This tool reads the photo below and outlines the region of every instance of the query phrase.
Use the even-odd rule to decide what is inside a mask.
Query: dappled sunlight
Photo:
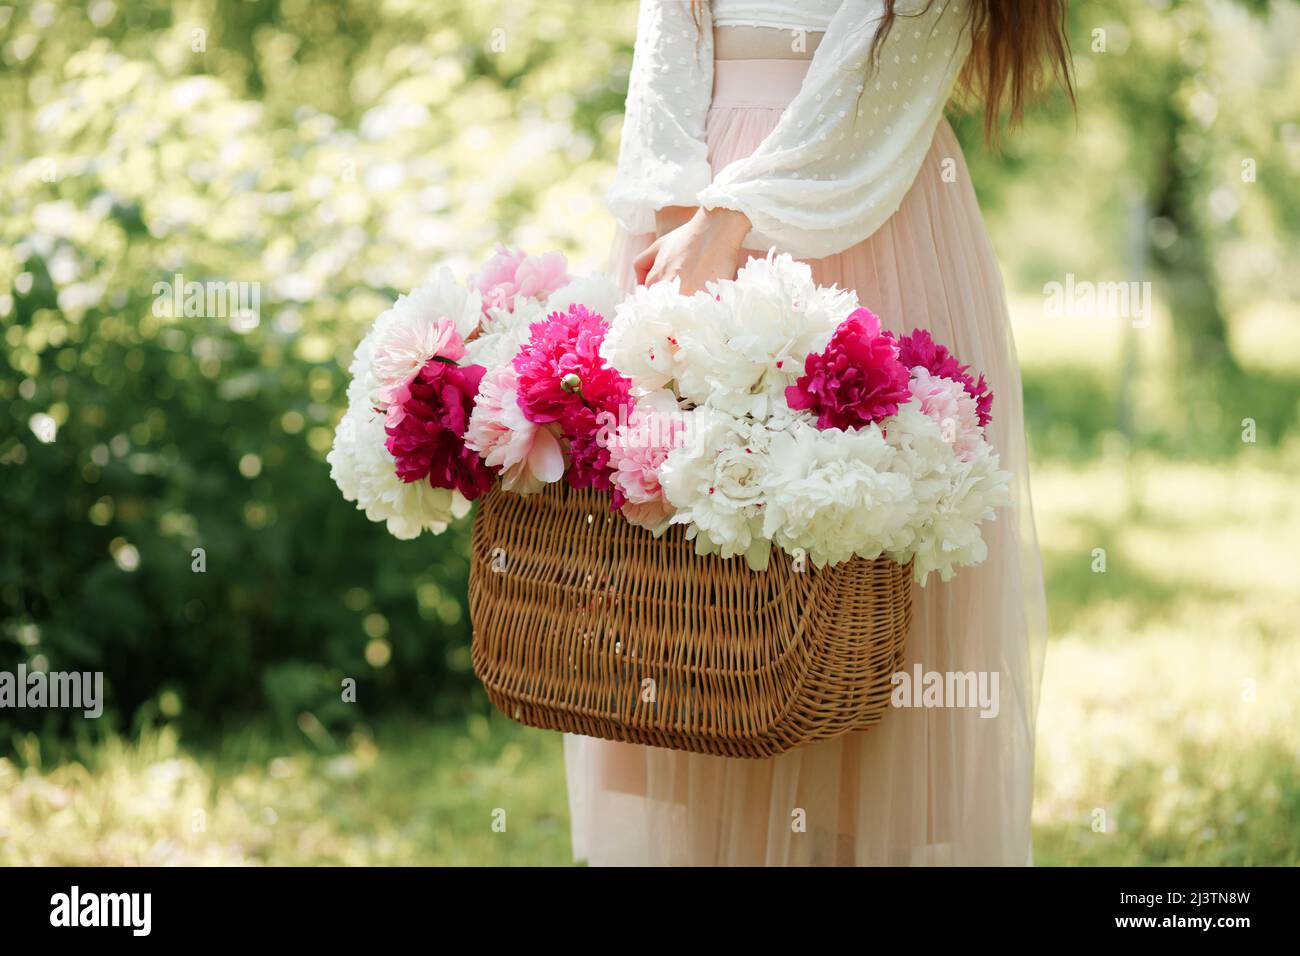
[[[1293,576],[1300,548],[1300,511],[1294,496],[1293,447],[1277,453],[1251,449],[1235,460],[1218,464],[1168,463],[1148,456],[1122,466],[1042,467],[1035,474],[1036,515],[1048,581],[1054,633],[1117,633],[1117,629],[1131,632],[1149,615],[1199,628],[1208,618],[1230,623],[1233,631],[1294,636],[1294,622],[1300,614],[1300,595]]]
[[[78,756],[42,766],[39,745],[28,737],[15,759],[0,758],[0,865],[349,865],[563,863],[567,850],[567,820],[558,737],[510,725],[503,718],[475,716],[461,726],[382,724],[374,738],[358,731],[339,752],[321,752],[301,737],[277,751],[260,734],[236,734],[216,751],[182,746],[174,730],[147,731],[131,744],[115,737]],[[496,809],[504,810],[504,832],[493,828]]]
[[[1222,629],[1210,618],[1197,631],[1156,629],[1108,638],[1071,637],[1054,642],[1047,659],[1040,713],[1035,813],[1036,849],[1040,864],[1297,864],[1300,826],[1300,706],[1293,688],[1300,679],[1300,660],[1292,647]]]

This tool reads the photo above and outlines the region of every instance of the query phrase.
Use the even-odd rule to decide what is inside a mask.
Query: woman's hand
[[[706,281],[735,278],[742,243],[751,228],[750,220],[742,212],[721,208],[709,210],[697,209],[688,221],[657,239],[633,262],[638,284],[651,285],[677,277],[680,281],[680,292],[688,295],[704,288]]]
[[[655,237],[659,238],[686,223],[699,209],[695,206],[666,206],[655,211]]]

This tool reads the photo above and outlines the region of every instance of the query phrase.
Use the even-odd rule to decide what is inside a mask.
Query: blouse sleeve
[[[844,0],[823,37],[799,92],[754,153],[723,168],[697,199],[706,208],[722,207],[743,211],[754,225],[743,246],[753,249],[777,248],[798,258],[817,258],[837,253],[869,237],[897,210],[920,169],[970,44],[964,0],[901,0],[896,7],[898,15],[880,51],[876,70],[869,71],[868,54],[879,24],[879,0]]]
[[[699,193],[712,179],[705,146],[705,121],[712,93],[713,43],[711,20],[707,4],[699,4],[700,23],[695,21],[690,0],[641,0],[617,171],[608,199],[610,208],[623,227],[633,234],[654,232],[654,211],[672,205],[697,206]]]

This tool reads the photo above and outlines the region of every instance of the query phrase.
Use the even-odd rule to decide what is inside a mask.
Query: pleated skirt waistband
[[[711,108],[751,108],[784,109],[799,91],[811,61],[796,59],[726,59],[714,61],[714,79]]]

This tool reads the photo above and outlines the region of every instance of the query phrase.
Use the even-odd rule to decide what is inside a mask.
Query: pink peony
[[[957,456],[964,461],[974,460],[982,440],[982,427],[979,422],[976,402],[961,382],[953,379],[935,376],[922,366],[917,366],[909,386],[910,392],[922,412],[938,423],[944,439],[952,445]]]
[[[575,303],[565,313],[554,312],[545,320],[531,325],[529,340],[512,362],[518,377],[518,404],[530,421],[540,424],[558,423],[569,442],[570,470],[565,479],[575,488],[589,487],[615,491],[616,507],[622,496],[609,486],[609,453],[598,439],[603,412],[616,416],[631,405],[631,383],[598,354],[609,324],[600,316]]]
[[[935,342],[928,331],[915,328],[911,334],[898,339],[899,359],[908,370],[922,365],[932,376],[959,381],[976,404],[978,419],[981,429],[991,421],[991,407],[993,396],[982,373],[976,383],[968,373],[969,366],[960,364],[945,346]]]
[[[817,414],[817,427],[849,429],[880,421],[896,413],[899,404],[909,399],[908,368],[898,359],[898,348],[892,337],[881,331],[878,318],[866,308],[858,308],[838,326],[824,351],[807,355],[804,375],[786,389],[786,399],[791,408],[809,410]]]
[[[512,311],[516,296],[532,297],[543,300],[570,281],[565,256],[559,252],[552,252],[539,256],[529,256],[521,250],[512,251],[498,243],[496,254],[485,264],[482,272],[470,279],[470,286],[481,293],[484,313],[493,308]]]
[[[398,389],[388,415],[386,447],[396,460],[396,474],[407,483],[427,479],[432,487],[455,489],[472,501],[489,489],[494,481],[494,475],[477,453],[466,447],[464,440],[480,382],[485,370],[481,365],[460,366],[438,359],[431,359],[410,383]]]
[[[481,381],[475,405],[466,434],[466,446],[481,455],[488,467],[498,471],[505,490],[523,494],[539,491],[543,485],[558,480],[564,473],[564,455],[560,444],[557,425],[536,425],[524,415],[517,402],[517,377],[513,368],[507,365],[486,374]]]
[[[685,424],[670,393],[659,392],[639,403],[629,421],[614,429],[609,439],[611,483],[624,499],[621,510],[625,518],[633,524],[653,530],[661,527],[675,511],[666,500],[659,479],[660,469],[671,451],[683,444]]]
[[[586,409],[597,413],[607,410],[617,415],[619,405],[629,406],[631,383],[600,356],[600,347],[609,325],[601,316],[575,303],[564,313],[556,312],[530,327],[530,339],[512,361],[518,376],[520,405],[530,420],[540,423],[558,421],[562,423]]]

